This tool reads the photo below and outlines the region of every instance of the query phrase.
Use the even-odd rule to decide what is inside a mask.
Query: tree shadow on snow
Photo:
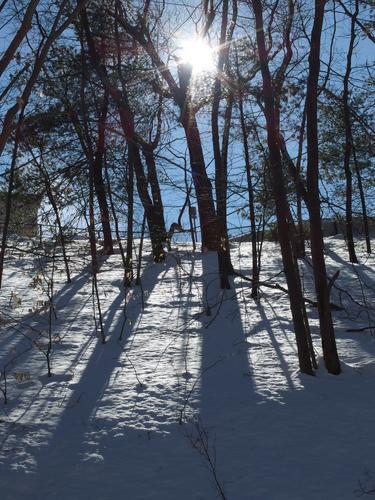
[[[14,491],[12,499],[18,494],[25,498],[35,498],[35,491],[38,491],[39,498],[43,498],[43,490],[48,491],[54,483],[58,491],[63,491],[69,477],[60,477],[58,471],[63,470],[70,474],[78,474],[82,453],[86,447],[85,438],[88,431],[96,430],[95,413],[100,406],[102,398],[126,345],[137,317],[142,313],[139,298],[131,299],[127,306],[133,318],[132,325],[126,324],[122,344],[118,340],[120,331],[124,326],[123,304],[125,295],[119,284],[119,291],[115,299],[104,313],[104,330],[110,333],[104,346],[95,336],[83,337],[83,345],[70,362],[67,370],[72,369],[76,362],[86,363],[77,380],[68,381],[67,395],[58,405],[54,404],[54,397],[61,398],[61,389],[54,396],[53,388],[60,389],[59,380],[53,377],[45,382],[52,388],[52,394],[44,405],[34,401],[38,408],[38,421],[33,429],[26,427],[20,436],[18,430],[11,428],[7,440],[17,439],[17,449],[1,461],[8,469],[8,481]],[[86,268],[70,285],[66,285],[56,296],[56,302],[64,304],[64,309],[71,306],[77,292],[81,289],[90,277]],[[155,286],[161,273],[165,272],[166,266],[155,265],[147,269],[147,281],[149,292]],[[22,484],[17,484],[15,466],[19,462],[25,470],[37,472],[28,476],[29,480],[24,482],[23,491],[19,490]],[[93,340],[96,344],[87,349],[88,345]],[[46,416],[40,420],[41,415]]]
[[[252,424],[255,408],[261,399],[255,392],[248,357],[248,347],[235,285],[229,290],[221,290],[219,277],[217,271],[217,255],[213,251],[202,254],[202,274],[203,300],[205,311],[201,318],[201,360],[199,414],[196,421],[191,423],[188,433],[191,443],[199,452],[202,458],[202,464],[208,466],[208,456],[201,452],[206,448],[211,459],[215,464],[215,472],[221,485],[225,489],[236,482],[239,476],[244,473],[244,455],[248,454],[247,430]]]

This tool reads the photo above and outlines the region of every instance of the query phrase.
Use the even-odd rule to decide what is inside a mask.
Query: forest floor
[[[281,290],[262,287],[260,300],[251,300],[249,283],[237,277],[231,290],[219,290],[215,254],[194,252],[187,244],[179,244],[162,264],[152,264],[146,255],[142,273],[142,284],[124,292],[121,255],[102,259],[98,280],[106,343],[101,344],[95,324],[98,319],[97,304],[93,315],[93,295],[88,252],[81,241],[72,242],[69,250],[73,281],[67,285],[60,259],[55,266],[53,310],[49,311],[47,285],[53,274],[50,258],[29,255],[22,244],[8,256],[0,299],[0,389],[7,394],[8,402],[0,401],[0,496],[2,500],[117,500],[209,500],[217,498],[232,500],[346,500],[375,495],[375,259],[360,251],[360,265],[347,264],[344,240],[334,237],[325,240],[330,276],[340,269],[331,300],[343,308],[333,312],[343,372],[338,376],[328,375],[322,360],[316,309],[308,308],[319,366],[315,377],[300,375],[287,297]],[[284,284],[278,246],[265,242],[261,281]],[[250,243],[233,244],[234,267],[250,276]],[[301,266],[306,296],[313,299],[311,269],[307,259]],[[52,376],[48,378],[46,358],[49,330],[52,338]],[[347,331],[370,326],[374,329]]]

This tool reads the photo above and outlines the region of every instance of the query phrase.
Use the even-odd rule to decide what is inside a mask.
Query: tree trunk
[[[356,151],[352,139],[352,149],[354,165],[355,170],[357,178],[358,187],[360,196],[362,215],[363,225],[366,244],[366,250],[368,254],[371,254],[372,249],[371,248],[371,243],[370,236],[368,219],[367,208],[366,202],[361,173],[358,164],[356,155]]]
[[[132,257],[133,249],[133,228],[134,206],[134,175],[133,162],[129,160],[128,162],[127,175],[127,193],[128,201],[127,224],[127,233],[126,256],[125,264],[124,285],[126,287],[130,287],[133,279],[133,261]]]
[[[154,209],[154,216],[157,221],[163,242],[165,242],[167,238],[167,234],[165,225],[164,212],[164,208],[157,173],[155,161],[154,151],[152,147],[147,147],[146,145],[142,147],[143,153],[147,167],[148,179],[150,185],[152,198]]]
[[[239,105],[241,129],[242,133],[244,150],[245,164],[247,182],[249,206],[249,211],[251,232],[252,254],[252,283],[251,298],[257,298],[259,291],[259,278],[258,255],[258,244],[254,199],[254,193],[252,177],[250,157],[249,152],[248,137],[245,120],[243,105],[243,96],[240,92],[239,99]]]
[[[106,155],[104,155],[104,164],[106,181],[108,192],[108,197],[115,229],[116,237],[120,252],[123,264],[124,272],[126,268],[126,259],[125,254],[121,240],[119,225],[118,217],[116,211],[112,195],[110,179],[106,159]]]
[[[163,244],[165,236],[159,225],[159,221],[155,215],[155,210],[147,188],[147,178],[144,171],[140,155],[139,147],[133,142],[128,141],[128,156],[129,162],[132,166],[136,175],[137,191],[145,212],[150,235],[153,256],[156,263],[165,260],[165,254]],[[124,120],[123,112],[120,110],[120,117],[124,129],[123,119]]]
[[[284,269],[288,287],[290,303],[296,339],[300,369],[302,373],[313,374],[313,370],[310,355],[310,350],[308,342],[309,332],[306,317],[305,306],[301,286],[299,271],[292,243],[292,227],[293,223],[287,198],[279,142],[279,132],[277,128],[277,120],[270,73],[267,58],[267,53],[264,35],[262,5],[260,0],[251,0],[255,17],[257,44],[263,83],[264,111],[266,120],[268,146],[269,150],[272,188],[275,201],[278,226],[278,234],[281,250]]]
[[[7,243],[9,225],[10,221],[12,201],[12,196],[14,185],[14,180],[16,164],[20,139],[21,129],[24,112],[24,107],[21,111],[18,122],[16,131],[11,163],[9,174],[8,188],[6,202],[4,223],[2,231],[2,236],[0,254],[0,289],[2,286],[2,282],[4,266],[4,262]]]
[[[350,165],[350,161],[352,150],[352,141],[351,122],[349,100],[349,84],[352,62],[352,55],[356,36],[355,31],[355,22],[358,12],[358,0],[356,0],[356,9],[351,21],[351,33],[347,57],[346,71],[344,76],[343,87],[343,94],[342,98],[344,119],[345,131],[344,167],[346,183],[346,233],[349,257],[350,262],[354,263],[358,263],[358,261],[355,250],[353,231],[352,197],[353,189],[352,173]]]
[[[181,118],[181,122],[185,131],[186,138],[189,152],[191,171],[196,194],[199,215],[200,219],[202,240],[202,249],[211,250],[217,250],[219,246],[219,232],[212,191],[212,186],[206,171],[204,158],[200,135],[195,115],[187,106],[183,112]]]
[[[301,258],[305,257],[306,252],[305,247],[305,231],[303,223],[302,210],[302,201],[303,197],[300,189],[296,185],[297,205],[297,216],[298,230],[297,257]],[[296,163],[296,173],[299,179],[301,178],[301,169],[303,150],[303,143],[306,124],[306,111],[304,107],[301,126],[300,127],[298,145],[298,155]]]
[[[48,172],[44,166],[38,162],[33,154],[32,150],[30,148],[30,152],[33,156],[35,164],[39,171],[43,177],[44,182],[48,199],[50,203],[55,214],[56,221],[59,232],[59,235],[62,251],[66,274],[67,280],[67,284],[71,282],[70,270],[69,266],[68,257],[66,251],[65,237],[61,221],[60,213],[52,189],[50,179]],[[40,156],[43,163],[43,155],[41,151]]]
[[[3,73],[13,58],[20,45],[30,29],[32,25],[32,20],[40,0],[31,0],[28,5],[21,23],[20,27],[7,48],[4,52],[0,60],[0,78]]]
[[[318,129],[317,114],[318,84],[320,65],[320,42],[324,13],[325,1],[315,0],[315,12],[311,38],[311,46],[309,60],[309,72],[307,86],[306,104],[307,134],[307,206],[310,218],[311,250],[313,269],[317,299],[321,335],[324,359],[327,370],[333,374],[339,374],[341,370],[337,351],[329,300],[329,292],[324,255],[324,246],[320,210],[319,179]]]
[[[110,218],[103,175],[103,170],[105,146],[106,119],[108,110],[108,94],[105,90],[102,107],[99,118],[97,146],[95,155],[92,162],[93,183],[94,183],[95,192],[99,207],[103,232],[103,239],[104,255],[112,255],[114,250],[113,248],[112,233],[110,222]]]
[[[221,283],[221,288],[230,288],[229,275],[234,270],[231,262],[227,226],[227,163],[226,152],[220,146],[219,117],[219,113],[222,94],[222,85],[221,80],[227,59],[228,50],[226,47],[227,36],[229,0],[223,0],[222,7],[220,37],[218,54],[217,75],[214,82],[213,91],[213,100],[211,114],[211,123],[212,139],[215,167],[215,186],[216,194],[217,222],[219,233],[218,260]],[[232,101],[230,97],[230,112],[228,115],[228,104],[225,122],[225,127],[229,128],[231,119]]]

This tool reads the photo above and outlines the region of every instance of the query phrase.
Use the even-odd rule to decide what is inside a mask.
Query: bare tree
[[[43,29],[41,40],[35,52],[31,74],[27,80],[22,92],[16,100],[16,103],[7,110],[3,118],[2,127],[0,134],[0,157],[3,152],[6,144],[15,128],[15,118],[20,111],[27,105],[32,91],[45,62],[52,45],[58,38],[70,25],[87,2],[89,0],[78,0],[76,7],[69,11],[70,4],[68,0],[63,0],[60,4],[52,22],[52,26],[48,33]],[[65,13],[65,20],[62,21]]]
[[[329,372],[333,374],[339,374],[341,370],[337,351],[329,299],[329,291],[324,254],[324,245],[321,219],[319,185],[319,153],[317,108],[321,37],[324,16],[325,0],[315,0],[314,20],[311,35],[311,43],[309,57],[309,71],[307,84],[306,105],[306,115],[307,123],[306,127],[307,147],[307,170],[306,175],[307,195],[306,200],[310,218],[311,251],[319,315],[320,329],[325,364]]]
[[[309,344],[310,333],[306,314],[297,261],[293,245],[293,236],[294,226],[285,189],[285,181],[280,150],[279,132],[277,127],[278,119],[267,55],[265,40],[262,5],[260,0],[252,0],[252,6],[255,18],[256,35],[258,52],[263,84],[264,111],[267,129],[267,138],[269,153],[270,170],[273,193],[275,201],[278,226],[278,233],[283,262],[288,288],[299,359],[300,370],[304,373],[313,374],[313,369]]]

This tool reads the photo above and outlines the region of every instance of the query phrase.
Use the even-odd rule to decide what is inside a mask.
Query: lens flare
[[[193,39],[182,40],[180,48],[180,57],[183,62],[191,64],[194,73],[198,73],[211,72],[215,70],[215,52],[209,44],[205,40],[198,38],[191,38]]]

